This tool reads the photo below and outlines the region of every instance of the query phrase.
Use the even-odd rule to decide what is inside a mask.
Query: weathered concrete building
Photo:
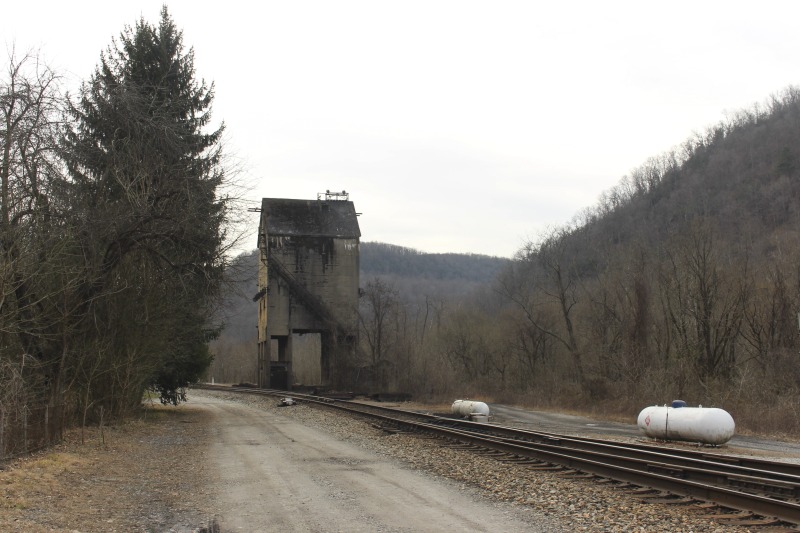
[[[293,336],[314,333],[320,334],[319,375],[324,386],[337,379],[336,368],[355,352],[358,328],[359,267],[359,247],[360,231],[354,206],[344,191],[340,193],[326,193],[313,200],[280,199],[264,198],[262,202],[258,239],[260,256],[258,282],[258,386],[290,389],[295,381],[292,368],[293,350]]]

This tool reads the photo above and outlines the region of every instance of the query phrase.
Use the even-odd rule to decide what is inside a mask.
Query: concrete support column
[[[291,333],[287,336],[282,336],[277,338],[278,342],[278,361],[284,363],[285,363],[286,373],[286,389],[291,390],[294,379],[292,369],[292,337]]]
[[[285,362],[292,362],[292,336],[291,334],[287,336],[282,336],[277,338],[278,342],[278,361]]]
[[[270,388],[270,341],[266,340],[258,343],[258,368],[257,372],[258,380],[258,386],[261,388]]]
[[[333,348],[334,340],[333,335],[329,332],[322,332],[320,335],[320,341],[321,349],[320,353],[321,375],[321,380],[323,384],[330,384],[331,378],[331,361],[333,357]]]

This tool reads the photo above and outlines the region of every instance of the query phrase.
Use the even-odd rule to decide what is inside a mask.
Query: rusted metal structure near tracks
[[[337,380],[337,368],[356,351],[358,326],[359,268],[359,248],[360,230],[355,209],[346,192],[325,192],[313,200],[262,198],[258,240],[259,255],[258,292],[254,298],[258,303],[258,386],[291,389],[294,379],[292,366],[293,354],[293,336],[311,333],[320,335],[319,366],[322,385],[330,385]]]

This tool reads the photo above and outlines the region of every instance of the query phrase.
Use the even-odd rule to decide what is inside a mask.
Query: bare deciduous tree
[[[730,374],[736,361],[736,343],[739,336],[749,292],[746,262],[741,262],[741,269],[724,269],[716,245],[713,231],[704,224],[698,223],[686,238],[677,240],[667,252],[668,271],[662,279],[662,296],[683,357],[688,357],[693,363],[702,380]]]

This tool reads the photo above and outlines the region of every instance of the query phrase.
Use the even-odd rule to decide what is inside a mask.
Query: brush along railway
[[[481,423],[354,402],[311,396],[292,394],[294,400],[367,418],[375,425],[389,432],[415,433],[422,437],[442,439],[443,444],[494,456],[499,460],[518,465],[522,468],[559,469],[576,476],[594,479],[601,483],[612,483],[657,502],[689,504],[707,507],[709,518],[727,517],[752,526],[800,524],[800,465],[689,450],[679,450],[650,445],[625,443],[595,439],[565,436]],[[241,393],[286,396],[286,391],[222,387],[213,387],[218,390],[236,391]]]

